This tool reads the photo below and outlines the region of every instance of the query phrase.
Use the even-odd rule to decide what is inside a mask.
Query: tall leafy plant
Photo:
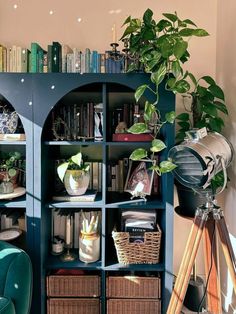
[[[146,132],[150,130],[150,122],[153,121],[153,117],[156,116],[154,128],[154,139],[151,146],[150,151],[153,154],[160,151],[165,148],[165,144],[160,140],[156,138],[161,127],[166,123],[173,123],[176,115],[174,111],[166,114],[165,117],[161,117],[158,109],[159,95],[159,86],[165,80],[166,89],[170,90],[174,93],[185,93],[189,91],[191,86],[188,79],[193,80],[193,76],[189,73],[184,71],[182,65],[189,59],[188,44],[189,40],[192,36],[203,37],[209,35],[206,31],[197,27],[195,23],[189,19],[181,20],[176,13],[164,13],[163,18],[159,21],[154,21],[152,10],[148,9],[144,12],[143,19],[128,17],[123,24],[126,28],[121,39],[128,40],[130,51],[133,55],[135,61],[129,66],[129,71],[138,71],[141,69],[150,74],[150,84],[146,84],[138,87],[135,93],[135,98],[137,103],[147,89],[153,94],[155,100],[151,103],[146,100],[144,111],[144,123],[136,123],[127,131],[138,134]],[[170,160],[166,160],[159,165],[154,165],[154,170],[159,174],[173,170],[175,166]],[[137,160],[147,157],[149,153],[144,148],[138,148],[131,154],[130,159]]]

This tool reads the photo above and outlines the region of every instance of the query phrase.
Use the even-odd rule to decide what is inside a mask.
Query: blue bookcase
[[[137,273],[145,274],[149,272],[161,275],[161,299],[162,313],[166,313],[172,287],[173,217],[173,178],[171,174],[165,174],[160,179],[160,195],[147,197],[147,202],[130,202],[128,194],[111,192],[107,188],[107,166],[109,162],[129,155],[133,149],[142,145],[148,147],[149,143],[131,142],[112,142],[111,113],[118,105],[126,103],[134,103],[134,92],[137,87],[148,82],[148,75],[139,73],[131,74],[66,74],[58,73],[36,74],[27,74],[1,73],[0,78],[0,95],[12,105],[20,116],[26,135],[26,142],[0,142],[0,150],[9,145],[15,148],[21,146],[26,158],[26,196],[22,198],[0,203],[0,207],[24,207],[27,217],[27,249],[31,257],[34,268],[34,284],[32,313],[46,313],[46,277],[49,272],[56,269],[79,269],[85,272],[93,271],[99,274],[101,281],[101,313],[106,313],[106,278],[108,274],[117,273]],[[63,208],[70,212],[81,208],[86,209],[100,210],[102,218],[101,231],[101,256],[98,262],[86,264],[78,260],[71,262],[62,262],[59,257],[51,255],[51,239],[52,211],[58,208]],[[162,230],[161,253],[160,264],[133,264],[126,266],[118,263],[111,234],[118,215],[121,209],[144,209],[152,208],[157,210],[158,223]],[[52,201],[53,192],[53,181],[55,177],[55,170],[54,161],[61,158],[66,158],[79,149],[92,160],[99,161],[102,165],[102,188],[95,201],[85,203]],[[53,109],[63,103],[81,103],[91,102],[103,104],[103,140],[99,142],[89,141],[72,141],[68,140],[54,141],[50,138],[51,130],[48,120]],[[166,91],[163,86],[161,87],[159,108],[162,115],[174,109],[175,101],[173,94]],[[165,142],[167,149],[160,154],[160,160],[167,158],[168,149],[174,144],[174,126],[169,124],[162,128],[160,136]],[[152,95],[146,92],[145,99],[152,100]]]

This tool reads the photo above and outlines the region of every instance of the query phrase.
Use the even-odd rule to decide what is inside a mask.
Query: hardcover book
[[[87,190],[85,194],[81,195],[70,195],[65,191],[64,191],[59,194],[53,196],[52,199],[55,201],[59,201],[76,202],[91,202],[95,201],[96,195],[97,192],[93,190]]]

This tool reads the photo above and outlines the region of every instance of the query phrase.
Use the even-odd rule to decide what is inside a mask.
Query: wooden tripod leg
[[[222,246],[226,261],[231,277],[233,284],[235,295],[236,293],[236,261],[234,253],[231,242],[229,236],[228,230],[226,225],[224,217],[222,217],[218,220],[216,220],[217,225],[220,238]]]
[[[169,305],[167,310],[167,314],[179,314],[182,308],[183,301],[185,296],[188,284],[192,270],[201,239],[205,222],[205,220],[198,216],[196,216],[192,227],[184,253],[181,263],[179,271]]]
[[[206,279],[209,274],[209,279],[207,289],[207,303],[209,312],[216,314],[222,314],[221,294],[219,274],[218,270],[218,266],[216,240],[216,235],[217,234],[213,235],[215,231],[215,221],[212,216],[212,213],[210,213],[204,229],[203,237],[204,255],[205,269]]]

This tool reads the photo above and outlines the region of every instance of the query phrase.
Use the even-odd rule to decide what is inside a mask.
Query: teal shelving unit
[[[163,175],[160,179],[160,196],[148,197],[147,202],[131,201],[127,193],[115,193],[108,191],[106,166],[110,160],[117,160],[126,154],[127,158],[130,152],[135,148],[149,143],[119,142],[112,142],[111,119],[111,111],[120,104],[128,102],[134,103],[134,92],[138,86],[147,83],[148,75],[139,73],[133,74],[71,74],[67,73],[27,74],[4,74],[0,75],[0,95],[9,101],[20,116],[26,135],[26,143],[0,143],[0,150],[5,144],[14,147],[21,144],[25,152],[27,169],[26,178],[26,197],[8,202],[1,202],[0,206],[25,208],[27,216],[27,247],[34,266],[34,285],[32,313],[46,313],[46,275],[51,271],[57,269],[79,269],[85,271],[96,271],[101,276],[101,314],[106,313],[106,276],[111,273],[144,273],[150,272],[161,275],[161,293],[162,313],[166,313],[172,287],[173,217],[173,178],[171,174]],[[98,262],[89,264],[82,263],[78,259],[73,262],[61,262],[59,257],[51,255],[51,236],[52,210],[62,208],[72,212],[81,208],[90,208],[100,210],[102,218],[101,231],[101,257]],[[157,264],[122,265],[118,263],[111,237],[111,230],[115,223],[114,218],[122,209],[142,209],[151,208],[157,210],[158,223],[162,229],[161,261]],[[64,158],[80,148],[90,159],[102,162],[102,189],[94,203],[58,202],[52,201],[53,190],[52,183],[55,168],[53,164],[56,159]],[[48,127],[47,119],[55,106],[60,106],[61,101],[65,103],[90,101],[103,103],[103,120],[104,136],[102,142],[58,141],[52,140],[49,135],[51,131]],[[173,95],[165,90],[163,85],[160,92],[160,99],[159,108],[162,115],[174,109],[175,100]],[[166,125],[161,132],[161,136],[168,147],[160,156],[160,160],[166,158],[168,150],[174,143],[174,125]],[[151,100],[152,94],[146,93],[145,98]]]

